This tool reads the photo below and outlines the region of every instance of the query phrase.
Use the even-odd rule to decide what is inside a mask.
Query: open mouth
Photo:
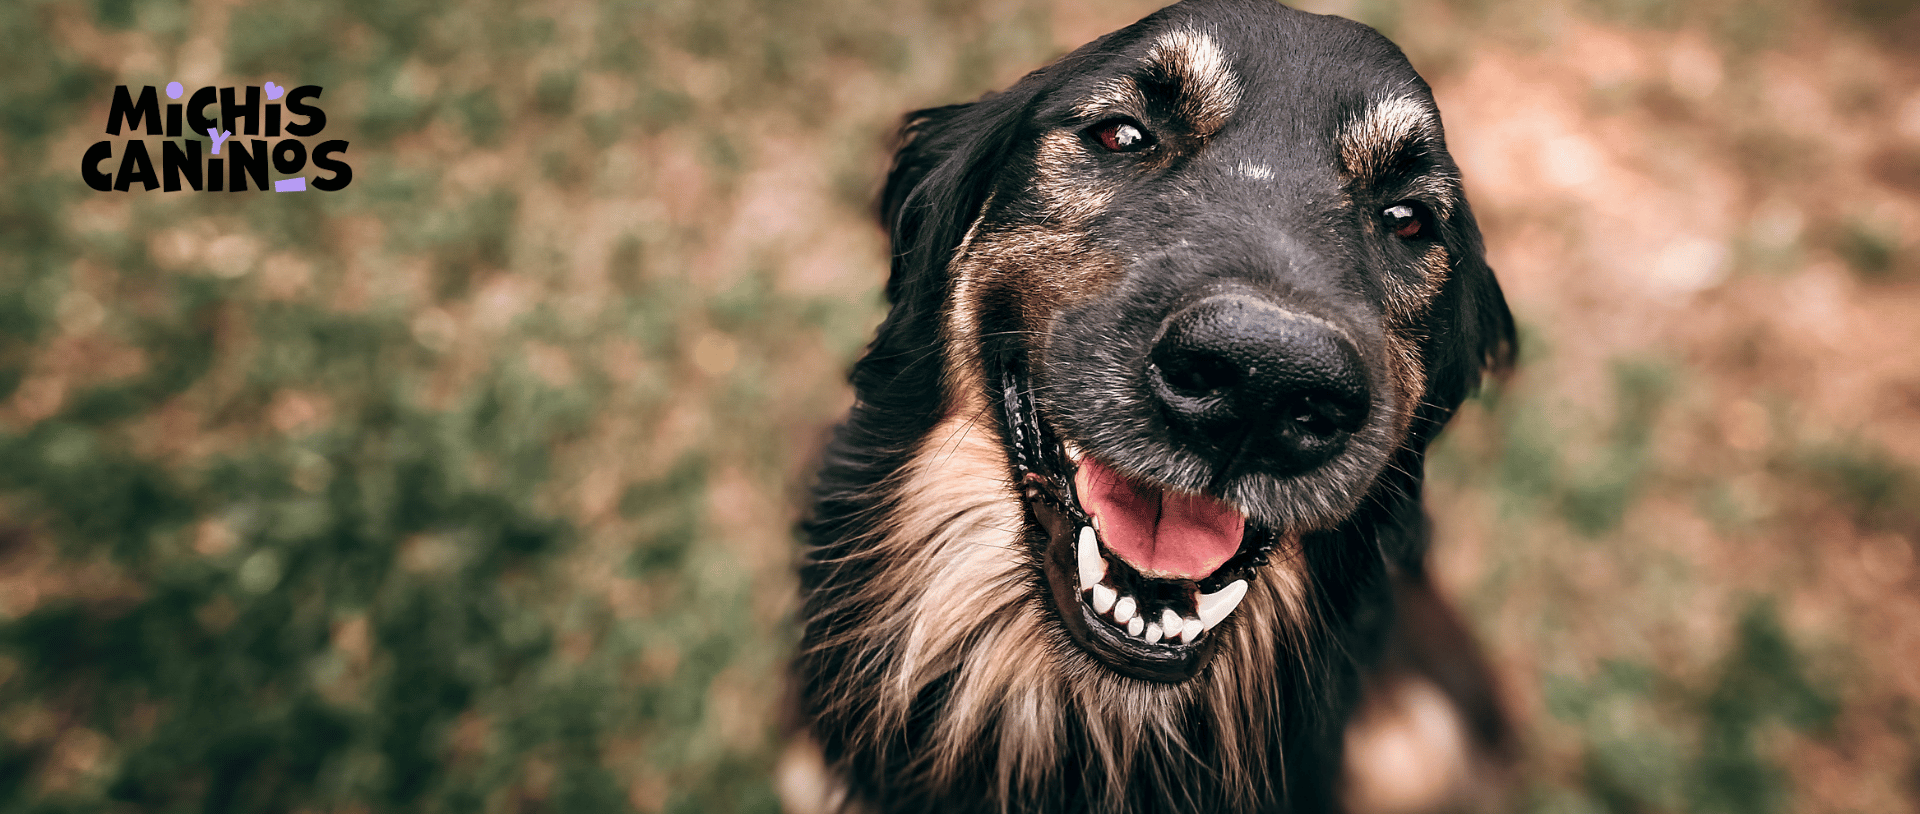
[[[1053,435],[1020,387],[1008,386],[1004,392],[1015,469],[1030,516],[1044,533],[1043,570],[1058,617],[1078,645],[1116,672],[1146,680],[1171,683],[1193,678],[1206,663],[1278,536],[1215,497],[1174,490],[1125,475],[1112,465]]]

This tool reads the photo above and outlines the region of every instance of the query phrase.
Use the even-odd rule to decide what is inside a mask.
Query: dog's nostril
[[[1365,418],[1364,404],[1357,410],[1346,403],[1347,399],[1333,393],[1317,393],[1304,395],[1293,406],[1294,413],[1292,419],[1302,431],[1316,435],[1330,435],[1338,433],[1350,433],[1358,430]]]
[[[1231,360],[1207,353],[1197,353],[1176,343],[1162,343],[1153,354],[1155,366],[1159,368],[1169,387],[1181,395],[1197,398],[1220,394],[1238,385],[1243,377],[1242,371]]]
[[[1363,364],[1350,344],[1324,322],[1285,311],[1264,300],[1245,294],[1221,294],[1204,300],[1169,317],[1151,353],[1150,386],[1179,442],[1209,452],[1238,450],[1251,456],[1249,461],[1277,471],[1301,471],[1321,464],[1343,449],[1347,436],[1363,427],[1370,406]]]

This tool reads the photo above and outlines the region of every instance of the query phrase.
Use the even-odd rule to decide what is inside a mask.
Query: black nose
[[[1304,471],[1326,462],[1343,449],[1348,437],[1362,426],[1368,414],[1369,395],[1362,361],[1352,346],[1326,322],[1287,311],[1253,295],[1234,293],[1209,297],[1170,316],[1151,354],[1148,383],[1178,441],[1212,456],[1238,456],[1241,463],[1287,474]]]

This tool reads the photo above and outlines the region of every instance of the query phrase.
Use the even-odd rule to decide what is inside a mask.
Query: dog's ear
[[[1455,216],[1459,240],[1448,248],[1453,260],[1450,279],[1431,316],[1430,334],[1433,338],[1427,353],[1429,380],[1415,440],[1423,446],[1435,436],[1459,406],[1489,375],[1501,375],[1511,368],[1518,350],[1515,323],[1496,277],[1485,258],[1483,242],[1471,210],[1463,205]]]
[[[939,420],[938,402],[947,355],[938,349],[950,258],[985,205],[1035,92],[1023,84],[973,103],[920,110],[906,117],[894,162],[879,200],[879,213],[892,245],[891,271],[886,288],[889,311],[850,377],[858,399],[827,449],[808,527],[816,540],[847,540],[846,529],[862,518],[878,492],[871,488],[897,468],[900,450],[910,449]]]
[[[909,114],[900,132],[899,147],[878,204],[881,224],[888,231],[892,252],[891,269],[885,292],[891,309],[855,374],[858,389],[865,367],[889,379],[923,372],[902,367],[915,363],[938,365],[938,355],[927,352],[937,340],[949,261],[989,198],[1005,161],[1027,119],[1026,108],[1036,96],[1038,83],[1032,76],[1012,89],[971,103],[926,109]]]
[[[920,110],[909,115],[900,131],[899,146],[879,202],[881,225],[888,231],[894,258],[888,286],[889,300],[898,308],[903,287],[930,284],[943,289],[947,262],[982,209],[1001,175],[999,169],[1026,118],[1025,108],[1034,95],[1031,76],[1027,82],[975,102]]]
[[[1463,363],[1469,367],[1469,379],[1464,390],[1469,392],[1479,385],[1483,374],[1504,375],[1514,364],[1518,349],[1516,326],[1500,285],[1486,259],[1482,237],[1470,209],[1463,205],[1460,216],[1464,225],[1465,245],[1454,265],[1454,276],[1461,280],[1463,320],[1470,324],[1464,335],[1467,340]]]
[[[893,236],[899,235],[896,226],[905,203],[934,169],[963,150],[971,128],[966,124],[969,113],[982,103],[966,103],[925,109],[909,113],[899,131],[893,163],[878,203],[880,224]]]

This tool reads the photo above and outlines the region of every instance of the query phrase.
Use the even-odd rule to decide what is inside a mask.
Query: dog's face
[[[1254,594],[1288,605],[1308,602],[1302,537],[1343,525],[1366,504],[1407,500],[1383,473],[1419,467],[1421,452],[1489,363],[1506,353],[1513,330],[1460,187],[1429,89],[1393,45],[1364,26],[1256,0],[1205,0],[1177,5],[1081,49],[983,102],[928,111],[911,124],[884,203],[900,258],[890,290],[896,302],[937,296],[948,410],[995,422],[1025,508],[1034,589],[1076,646],[1111,671],[1159,682],[1182,682],[1201,671],[1256,580],[1272,583]],[[935,258],[914,278],[916,254]],[[1272,617],[1306,614],[1304,607],[1282,607]]]

